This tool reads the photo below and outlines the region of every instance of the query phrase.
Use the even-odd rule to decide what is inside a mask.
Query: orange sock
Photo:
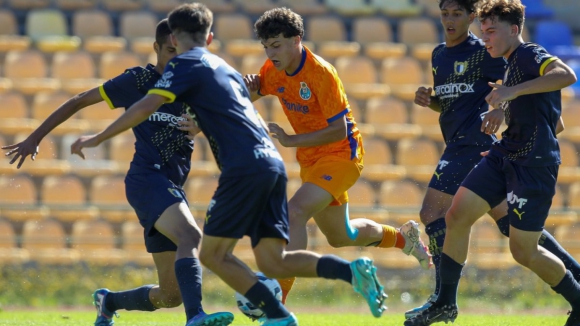
[[[390,248],[394,247],[398,248],[403,249],[405,245],[405,239],[396,228],[387,225],[383,225],[383,237],[381,242],[376,246],[382,248]]]
[[[294,276],[293,278],[281,279],[277,279],[281,287],[282,293],[282,304],[285,304],[286,302],[287,297],[290,291],[291,290],[296,279]]]

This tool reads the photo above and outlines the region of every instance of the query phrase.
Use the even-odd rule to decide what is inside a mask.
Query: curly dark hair
[[[478,6],[476,13],[482,23],[486,19],[493,21],[497,19],[499,21],[507,22],[511,25],[517,25],[519,33],[521,34],[525,19],[525,7],[520,0],[483,0]]]
[[[464,9],[470,14],[475,12],[476,10],[476,4],[480,1],[478,0],[439,0],[439,8],[442,9],[443,5],[448,2],[455,3],[460,7]]]
[[[277,8],[266,11],[256,22],[254,26],[254,30],[259,39],[266,40],[270,38],[276,37],[281,34],[286,38],[297,36],[303,37],[304,33],[303,20],[300,15],[287,8],[283,7],[281,8]]]
[[[204,4],[196,3],[192,3],[188,4],[183,4],[171,11],[168,15],[168,23],[171,31],[175,33],[184,32],[189,34],[195,42],[201,43],[205,42],[205,38],[211,27],[213,22],[213,13]]]

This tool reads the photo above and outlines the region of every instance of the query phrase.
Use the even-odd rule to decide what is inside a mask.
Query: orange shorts
[[[360,176],[363,168],[363,163],[332,156],[327,156],[320,159],[310,166],[301,166],[300,176],[303,183],[311,183],[316,185],[327,191],[333,196],[334,200],[329,206],[339,206],[348,202],[348,195],[347,190],[354,185]]]

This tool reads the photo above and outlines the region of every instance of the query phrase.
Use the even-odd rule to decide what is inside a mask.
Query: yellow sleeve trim
[[[150,89],[147,94],[154,94],[162,96],[167,98],[169,100],[165,103],[172,103],[175,101],[176,97],[176,95],[169,91],[160,89]]]
[[[543,62],[540,68],[540,76],[542,76],[544,75],[544,71],[547,66],[552,62],[558,59],[557,57],[552,57]]]
[[[99,88],[99,92],[103,99],[108,105],[111,110],[116,109],[116,108],[113,104],[111,100],[106,93],[102,84],[101,86],[100,84]]]

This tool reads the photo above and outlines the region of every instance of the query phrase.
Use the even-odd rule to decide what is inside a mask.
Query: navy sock
[[[332,255],[324,255],[319,259],[316,267],[317,275],[320,277],[328,279],[340,279],[352,284],[352,279],[353,277],[349,262],[339,257]]]
[[[110,292],[106,295],[105,304],[105,308],[111,312],[114,312],[120,309],[146,311],[153,311],[157,309],[149,299],[149,292],[154,285],[146,285],[141,287],[129,290],[116,292]]]
[[[246,298],[256,307],[260,309],[264,312],[268,319],[283,318],[288,317],[290,314],[282,304],[278,301],[274,295],[267,286],[260,282],[256,282],[248,291],[244,296]]]
[[[450,257],[443,252],[441,255],[441,286],[437,302],[442,305],[456,305],[457,293],[463,265],[456,262]]]
[[[575,280],[580,281],[580,264],[567,252],[547,230],[543,230],[538,243],[547,250],[559,258],[564,264],[567,270],[571,271],[572,274]],[[510,228],[509,220],[507,216],[501,218],[496,222],[502,234],[509,237],[509,226]]]
[[[568,271],[569,270],[572,274],[573,278],[578,282],[580,279],[580,264],[564,249],[548,231],[543,230],[539,240],[539,245],[543,247],[550,252],[556,256],[562,261]]]
[[[183,258],[175,261],[175,271],[182,298],[183,304],[186,312],[187,320],[189,320],[198,314],[203,311],[201,303],[202,299],[201,285],[202,283],[202,268],[199,259],[195,258]]]
[[[429,250],[432,256],[432,259],[435,267],[436,285],[434,293],[438,295],[440,288],[440,269],[441,253],[442,253],[445,236],[446,228],[445,218],[443,217],[430,223],[425,227],[425,231],[429,238]]]
[[[580,309],[580,285],[575,280],[570,271],[566,270],[566,274],[562,280],[559,284],[552,288],[555,292],[563,296],[571,305],[573,309]]]

